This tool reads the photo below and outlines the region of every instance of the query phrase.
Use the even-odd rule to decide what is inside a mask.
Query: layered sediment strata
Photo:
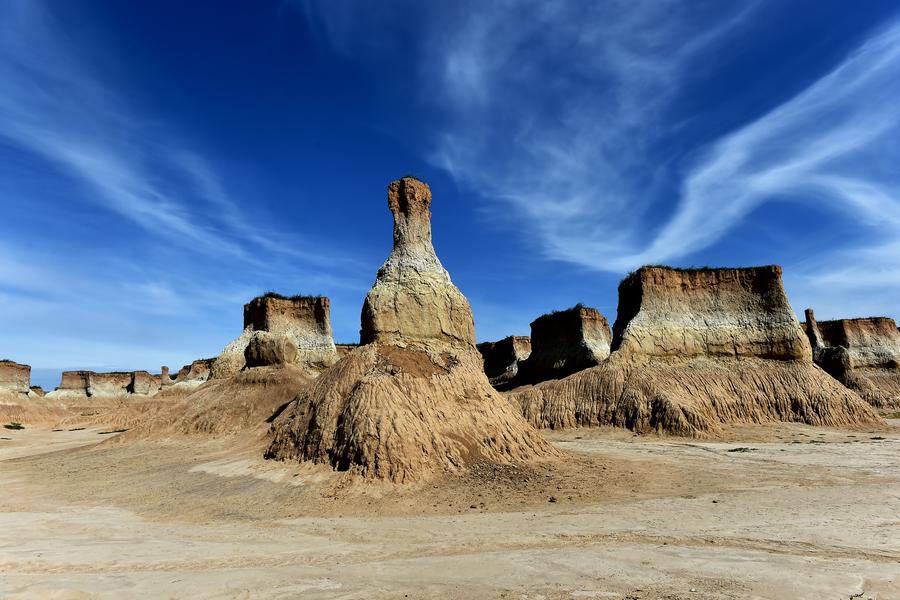
[[[596,309],[577,304],[572,308],[543,315],[531,323],[531,355],[521,363],[512,385],[532,384],[552,379],[558,379],[599,364],[609,356],[611,340],[610,329],[606,318]]]
[[[484,342],[476,345],[482,356],[484,364],[484,370],[492,385],[499,389],[506,385],[515,378],[519,370],[520,363],[529,357],[532,351],[531,341],[528,336],[510,336],[494,342]]]
[[[153,375],[146,371],[136,371],[131,374],[131,383],[127,388],[127,392],[132,394],[147,395],[154,395],[161,389],[161,380],[160,376]]]
[[[330,321],[330,303],[327,297],[302,296],[286,297],[271,293],[254,299],[244,306],[244,332],[228,345],[214,362],[211,369],[211,378],[229,377],[247,366],[245,353],[256,331],[287,336],[297,348],[296,366],[307,369],[312,376],[336,362],[337,358]]]
[[[688,270],[646,266],[625,278],[619,286],[619,304],[610,357],[600,365],[561,379],[515,390],[510,396],[531,423],[540,427],[563,427],[609,425],[620,426],[643,432],[656,431],[692,436],[712,435],[725,424],[794,421],[818,425],[851,425],[881,422],[869,405],[814,365],[809,344],[784,292],[779,266],[753,268]]]
[[[782,284],[780,266],[771,266],[729,269],[675,269],[664,267],[644,267],[631,274],[620,283],[618,315],[614,327],[612,349],[626,355],[666,357],[702,356],[715,357],[750,357],[781,360],[805,360],[809,354],[809,345],[800,329],[799,321],[790,306]]]
[[[872,405],[881,408],[900,407],[900,333],[894,320],[886,317],[878,317],[817,321],[812,309],[807,309],[804,327],[812,348],[813,360],[822,368],[849,388],[857,392]]]
[[[217,359],[207,358],[209,359],[197,359],[186,365],[181,368],[174,379],[174,383],[198,385],[203,383],[210,379],[212,366]]]
[[[10,360],[0,360],[0,392],[5,392],[19,394],[27,394],[30,389],[30,378],[31,366],[14,362]]]
[[[435,254],[431,240],[430,212],[431,194],[427,184],[409,177],[391,183],[388,189],[389,207],[394,217],[394,245],[363,305],[360,345],[298,395],[273,424],[273,438],[265,456],[269,458],[324,463],[337,470],[351,470],[361,475],[401,482],[425,479],[445,472],[459,472],[478,462],[506,463],[533,460],[556,453],[489,384],[482,368],[482,360],[474,344],[474,322],[467,300],[455,286]]]
[[[347,344],[335,344],[338,359],[342,358],[354,350],[359,347],[359,344],[345,343]]]
[[[80,397],[101,398],[119,398],[135,395],[152,396],[158,393],[161,387],[161,378],[146,371],[112,372],[96,372],[95,371],[66,371],[62,373],[60,385],[53,391],[45,395],[51,398],[76,398]]]

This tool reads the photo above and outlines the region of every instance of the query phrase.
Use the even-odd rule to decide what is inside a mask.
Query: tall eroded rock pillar
[[[388,201],[394,220],[392,252],[378,272],[375,283],[365,299],[361,321],[361,343],[407,341],[438,341],[475,345],[474,323],[469,303],[452,281],[434,251],[431,230],[431,192],[427,184],[411,177],[405,177],[391,183],[388,190]]]

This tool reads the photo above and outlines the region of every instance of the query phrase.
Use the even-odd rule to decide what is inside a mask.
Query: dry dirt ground
[[[153,441],[103,434],[100,429],[0,431],[0,589],[1,598],[343,598],[672,599],[745,598],[800,599],[900,598],[900,421],[892,420],[888,429],[850,431],[791,425],[740,428],[716,442],[634,435],[627,431],[582,429],[547,433],[566,458],[531,468],[477,468],[471,474],[409,488],[370,483],[320,468],[262,461],[259,434],[208,441],[184,437]]]

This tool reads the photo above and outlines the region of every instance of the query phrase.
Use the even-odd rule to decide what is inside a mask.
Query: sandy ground
[[[365,482],[319,468],[262,461],[254,436],[206,442],[189,438],[155,441],[115,439],[98,431],[0,430],[0,468],[0,598],[355,598],[664,599],[751,598],[803,599],[900,598],[900,422],[894,420],[888,430],[844,431],[793,425],[735,428],[725,441],[712,442],[633,435],[626,431],[581,429],[547,434],[568,456],[563,460],[530,468],[481,467],[466,475],[407,489]]]

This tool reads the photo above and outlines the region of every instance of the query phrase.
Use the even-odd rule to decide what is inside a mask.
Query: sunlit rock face
[[[365,300],[361,322],[361,344],[301,392],[275,421],[266,457],[283,460],[313,461],[368,477],[404,482],[427,479],[442,473],[458,473],[479,462],[505,463],[526,462],[556,455],[556,451],[519,416],[516,410],[491,387],[483,371],[482,358],[475,347],[474,324],[468,301],[453,284],[436,256],[431,241],[430,209],[431,195],[428,185],[410,177],[390,183],[387,202],[394,217],[394,247]]]
[[[453,283],[435,253],[432,243],[430,204],[432,200],[430,189],[425,183],[413,178],[404,178],[390,184],[388,192],[388,204],[394,218],[393,247],[391,254],[379,270],[374,285],[366,297],[362,312],[361,343],[404,341],[427,341],[431,340],[475,346],[474,322],[468,301]]]
[[[790,305],[783,287],[780,266],[771,266],[725,269],[677,269],[665,267],[643,267],[625,278],[619,286],[619,304],[612,349],[628,355],[661,357],[666,356],[752,357],[781,360],[810,360],[810,346]]]
[[[244,332],[228,345],[212,364],[210,378],[220,378],[232,376],[247,366],[245,353],[256,331],[287,336],[298,349],[294,364],[306,368],[312,376],[336,362],[337,358],[330,321],[330,303],[327,297],[305,296],[284,297],[274,294],[268,294],[253,299],[244,306]]]
[[[849,388],[855,390],[872,405],[881,408],[900,407],[900,333],[894,320],[886,317],[875,317],[817,321],[812,309],[807,309],[804,329],[812,347],[812,357],[817,364]]]
[[[729,269],[677,269],[665,267],[644,267],[626,277],[619,286],[619,303],[609,358],[598,365],[561,379],[515,389],[509,398],[518,404],[527,420],[536,426],[553,428],[609,425],[682,435],[707,436],[730,424],[790,421],[832,426],[881,423],[879,417],[866,402],[813,364],[811,347],[784,293],[779,266]]]
[[[21,364],[10,360],[0,360],[0,391],[4,392],[22,394],[28,394],[30,387],[30,373],[31,369],[30,365]]]

